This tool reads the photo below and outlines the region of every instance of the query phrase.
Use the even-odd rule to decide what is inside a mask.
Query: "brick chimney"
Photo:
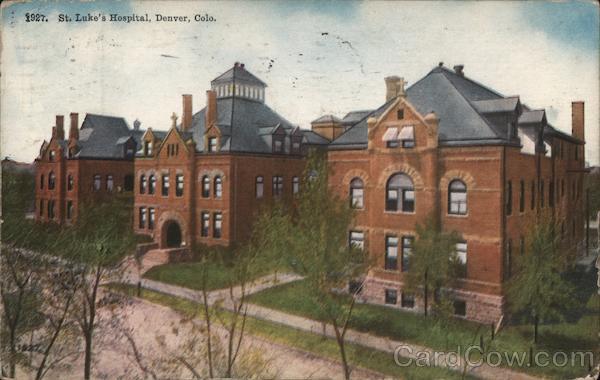
[[[79,138],[78,116],[78,113],[70,113],[70,123],[69,140],[78,140]]]
[[[56,115],[56,124],[55,122],[56,130],[56,138],[60,140],[64,140],[64,135],[65,137],[64,130],[64,116],[62,115]]]
[[[385,78],[384,78],[386,85],[386,102],[394,98],[399,96],[404,97],[405,95],[405,91],[404,86],[406,83],[402,77],[394,76],[390,76]]]
[[[455,65],[453,68],[456,74],[462,77],[464,77],[464,65],[460,64],[461,65]]]
[[[584,125],[584,101],[576,101],[572,103],[572,136],[577,138],[583,141],[585,140]]]
[[[216,124],[217,120],[217,103],[216,92],[212,90],[206,91],[207,99],[206,107],[205,112],[205,128],[208,128],[211,124]]]
[[[182,131],[187,131],[191,127],[192,121],[192,94],[183,94],[182,97],[183,109],[182,116],[182,120],[181,127]]]

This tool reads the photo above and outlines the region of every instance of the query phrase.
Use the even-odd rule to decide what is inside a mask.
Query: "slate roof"
[[[291,134],[295,128],[290,122],[263,103],[252,99],[237,97],[217,98],[217,125],[221,133],[221,144],[220,151],[263,153],[272,153],[272,147],[268,139],[262,138],[274,132],[278,125],[282,127],[287,135]],[[197,151],[204,151],[205,118],[205,108],[193,115],[191,128]]]
[[[366,116],[372,112],[374,111],[372,110],[359,110],[355,111],[352,111],[348,113],[344,116],[342,120],[342,124],[347,125],[351,125],[356,123],[363,119]]]
[[[545,110],[524,110],[518,120],[519,124],[538,124],[542,122],[544,118],[545,114]]]
[[[235,80],[249,84],[254,84],[266,87],[266,83],[261,80],[248,71],[240,65],[236,64],[235,66],[228,70],[224,73],[218,76],[218,77],[211,81],[211,85],[226,83],[230,83],[233,79],[235,73]]]
[[[502,144],[518,144],[518,140],[508,138],[506,120],[495,118],[493,114],[516,111],[519,101],[519,97],[505,97],[493,90],[481,84],[442,66],[438,66],[406,90],[407,99],[421,115],[425,115],[433,111],[440,120],[439,129],[439,144],[448,146]],[[375,111],[363,112],[356,116],[350,115],[354,120],[361,116],[360,120],[350,125],[346,131],[330,144],[330,149],[362,149],[367,147],[367,127],[366,118],[380,116],[395,99],[391,99]],[[534,111],[530,111],[526,106],[522,106],[524,114],[518,123],[539,120],[539,115]],[[564,137],[570,135],[560,133]]]
[[[318,134],[311,130],[302,130],[305,139],[305,143],[312,145],[325,145],[329,144],[330,141],[324,137]]]
[[[134,130],[130,129],[125,121],[123,117],[119,117],[91,114],[86,114],[80,130],[78,144],[79,150],[75,157],[80,158],[89,158],[114,159],[125,158],[125,151],[123,146],[131,137],[139,147],[144,130]],[[63,140],[58,143],[67,146],[69,140]]]
[[[312,121],[311,124],[324,123],[340,123],[343,121],[337,117],[333,115],[324,115]]]

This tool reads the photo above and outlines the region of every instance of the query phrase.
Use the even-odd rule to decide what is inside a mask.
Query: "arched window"
[[[67,189],[68,191],[72,191],[73,190],[74,182],[73,176],[72,174],[68,174],[67,181]]]
[[[106,190],[110,192],[113,191],[114,186],[114,182],[113,177],[112,175],[107,175],[106,178]]]
[[[465,184],[460,180],[457,179],[450,182],[448,189],[448,213],[458,215],[467,215],[467,188]]]
[[[359,178],[353,178],[350,183],[350,207],[356,209],[360,209],[364,208],[364,186],[363,181]]]
[[[145,194],[147,185],[147,180],[145,175],[143,173],[140,177],[140,186],[139,190],[140,194]]]
[[[49,190],[53,190],[55,188],[55,184],[56,180],[55,175],[53,172],[50,172],[48,178],[48,188]]]
[[[415,197],[413,181],[409,176],[403,173],[397,173],[390,177],[387,183],[386,190],[386,211],[391,211],[414,212],[415,204]]]
[[[210,180],[209,176],[206,175],[202,177],[202,197],[204,198],[208,198],[210,195]]]
[[[155,193],[156,185],[156,178],[154,174],[151,174],[149,177],[148,184],[149,182],[148,190],[148,194],[152,194],[151,195]]]
[[[221,198],[222,196],[223,188],[222,183],[222,179],[220,176],[216,176],[214,180],[214,194],[215,198]]]
[[[255,188],[255,192],[256,198],[262,198],[264,194],[264,177],[262,176],[258,176],[256,177]]]

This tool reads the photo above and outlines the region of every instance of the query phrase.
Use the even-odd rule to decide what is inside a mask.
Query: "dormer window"
[[[217,150],[217,138],[215,137],[209,137],[208,140],[208,152],[216,152]]]
[[[404,110],[402,109],[398,109],[397,112],[397,119],[399,120],[403,120],[404,118]]]
[[[283,144],[281,140],[274,140],[274,146],[273,148],[275,153],[281,153],[283,150]]]
[[[301,145],[299,141],[293,141],[292,144],[292,152],[295,153],[299,153],[300,151],[300,147]]]
[[[54,161],[55,157],[55,152],[54,150],[50,150],[49,155],[48,157],[49,161]]]

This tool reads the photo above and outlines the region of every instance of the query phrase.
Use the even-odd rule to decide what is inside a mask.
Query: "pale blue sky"
[[[167,130],[172,112],[181,113],[181,93],[193,93],[195,111],[203,107],[210,80],[229,68],[236,61],[245,62],[247,68],[268,83],[267,103],[293,123],[308,129],[310,121],[325,113],[342,116],[350,110],[374,108],[382,103],[384,95],[383,77],[391,74],[403,76],[412,84],[443,60],[447,66],[465,64],[465,74],[507,95],[520,95],[522,102],[537,108],[546,108],[551,122],[560,129],[570,133],[570,101],[583,99],[586,103],[587,160],[599,164],[598,112],[598,8],[595,2],[406,2],[348,2],[326,1],[296,2],[126,2],[38,2],[26,3],[2,4],[2,29],[4,49],[2,53],[2,155],[26,161],[34,159],[43,140],[49,138],[55,114],[94,112],[122,116],[131,124],[138,117],[144,126]],[[56,23],[58,13],[88,13],[115,13],[210,14],[218,19],[215,23],[166,24]],[[47,24],[24,23],[24,12],[42,12],[51,18]]]

